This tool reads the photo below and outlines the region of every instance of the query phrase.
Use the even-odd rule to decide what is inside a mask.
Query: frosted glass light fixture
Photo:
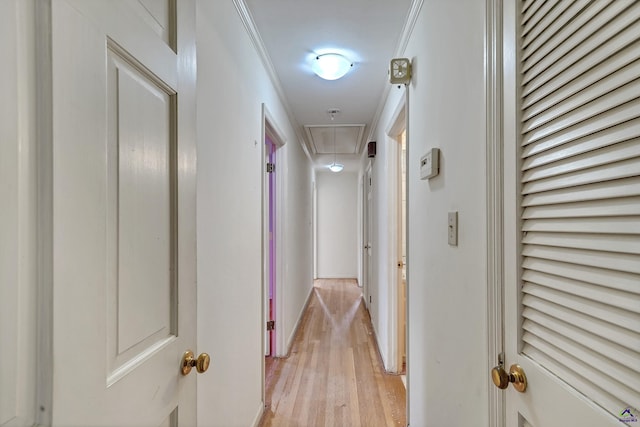
[[[326,80],[336,80],[346,75],[353,65],[347,58],[342,55],[335,53],[328,53],[326,54],[322,54],[315,57],[312,62],[312,69],[316,75]]]
[[[335,162],[335,161],[330,165],[329,166],[329,170],[332,172],[336,173],[340,172],[344,169],[344,165]]]
[[[336,130],[334,126],[333,131],[334,160],[333,161],[328,167],[331,172],[337,173],[341,172],[344,168],[344,165],[336,162]],[[332,121],[334,116],[332,114]]]

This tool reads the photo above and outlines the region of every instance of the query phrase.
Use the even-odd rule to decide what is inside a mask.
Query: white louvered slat
[[[569,218],[530,219],[523,225],[523,231],[530,232],[582,233],[621,234],[636,234],[640,235],[640,217],[634,216],[630,217],[625,217],[611,218],[607,217]]]
[[[570,96],[578,93],[588,87],[601,81],[611,74],[628,66],[638,60],[637,46],[640,42],[636,40],[629,46],[616,52],[605,61],[600,63],[590,70],[588,74],[580,76],[580,78],[571,80],[563,83],[558,79],[555,81],[561,83],[556,86],[550,84],[528,96],[523,105],[524,112],[523,116],[523,120],[527,120]]]
[[[640,140],[637,138],[630,141],[618,144],[593,152],[589,152],[568,158],[559,158],[556,154],[554,164],[545,164],[533,169],[529,169],[523,165],[523,170],[526,171],[523,177],[523,182],[528,182],[536,180],[540,180],[566,173],[571,173],[612,163],[622,162],[626,160],[635,160],[631,166],[635,166],[634,163],[640,163]],[[624,173],[619,176],[630,176]]]
[[[619,413],[621,407],[625,407],[626,403],[606,392],[596,383],[597,379],[595,378],[588,379],[584,377],[585,371],[582,366],[576,363],[572,363],[569,355],[559,349],[554,347],[535,337],[526,336],[530,343],[526,343],[524,347],[523,352],[535,360],[551,372],[562,378],[577,389],[604,408],[613,414]],[[564,361],[568,366],[562,364],[558,360]]]
[[[539,358],[546,368],[561,378],[566,378],[573,386],[582,386],[580,388],[588,396],[613,413],[618,413],[621,407],[628,406],[625,402],[634,401],[637,392],[626,386],[623,381],[618,381],[606,375],[577,359],[568,351],[552,345],[532,333],[524,333],[523,340],[526,344],[523,350],[525,354],[533,355],[532,347],[548,356]],[[591,386],[584,383],[585,380],[591,382]]]
[[[609,180],[616,180],[640,175],[640,158],[636,158],[629,159],[573,172],[569,172],[561,175],[555,175],[550,177],[528,182],[523,186],[523,193],[527,194],[560,189],[570,187],[583,186],[594,183],[603,182]]]
[[[637,59],[610,75],[604,80],[599,80],[590,84],[582,79],[575,80],[556,91],[526,110],[523,117],[524,123],[523,129],[525,132],[541,126],[551,121],[559,115],[565,115],[588,103],[595,101],[599,104],[602,96],[617,97],[614,106],[634,99],[638,97],[637,85],[634,85],[634,81],[640,73],[640,60]],[[620,93],[611,93],[613,89],[618,89]]]
[[[530,67],[538,62],[552,50],[556,46],[564,41],[571,35],[570,26],[576,24],[574,19],[577,14],[585,19],[588,13],[595,14],[614,0],[603,0],[596,3],[591,3],[579,0],[574,1],[563,1],[557,6],[561,9],[557,15],[553,15],[554,20],[546,25],[548,23],[543,23],[537,31],[527,34],[523,38],[523,47],[527,47],[523,55],[523,67],[522,71],[526,72]],[[584,9],[588,7],[594,8],[590,11]]]
[[[564,42],[553,49],[549,55],[528,70],[523,77],[524,92],[523,97],[549,82],[553,78],[563,73],[565,74],[563,81],[581,74],[612,54],[637,39],[638,35],[633,33],[633,26],[620,33],[620,29],[628,26],[635,22],[640,16],[640,6],[634,0],[617,0],[595,17],[587,22]],[[541,89],[544,93],[547,89]],[[615,17],[616,22],[612,23]]]
[[[559,6],[556,2],[540,2],[541,6],[529,17],[525,16],[523,23],[523,31],[522,33],[525,37],[530,35],[533,37],[538,34],[546,21],[553,20],[557,13],[555,10]]]
[[[523,267],[525,270],[525,276],[534,272],[538,272],[592,284],[611,289],[627,292],[631,294],[640,294],[638,287],[637,277],[635,274],[612,270],[604,269],[587,265],[583,265],[569,264],[553,260],[528,257],[523,262]]]
[[[552,163],[556,164],[547,169],[549,173],[540,177],[543,178],[555,174],[558,167],[562,168],[561,172],[582,169],[589,166],[594,161],[596,166],[602,162],[625,160],[639,155],[638,138],[632,138],[640,129],[640,120],[628,126],[617,126],[605,130],[589,137],[581,139],[529,157],[522,163],[522,169],[532,174],[529,170]],[[581,167],[577,168],[573,165],[565,168],[565,164],[579,163]],[[530,181],[530,177],[525,177],[525,181]],[[595,150],[601,150],[594,153]]]
[[[531,67],[540,62],[543,58],[556,49],[581,27],[592,18],[602,11],[613,0],[606,0],[604,1],[592,2],[578,1],[570,8],[564,16],[560,16],[558,20],[548,27],[539,29],[540,32],[544,31],[541,36],[531,43],[525,43],[533,34],[524,34],[522,47],[526,49],[523,56],[522,72],[527,72]]]
[[[640,293],[634,294],[576,280],[534,271],[526,271],[522,279],[532,284],[544,286],[545,290],[553,289],[566,294],[572,295],[596,302],[599,307],[603,305],[616,307],[628,311],[625,315],[629,316],[631,320],[635,319],[638,323],[630,328],[640,333]]]
[[[640,257],[636,255],[592,251],[588,250],[549,247],[543,246],[526,245],[523,250],[523,255],[545,259],[554,260],[581,265],[589,265],[606,269],[617,270],[630,273],[640,274]]]
[[[530,245],[537,245],[563,248],[586,249],[584,250],[615,252],[640,255],[640,240],[637,236],[629,235],[590,234],[570,233],[552,233],[530,232],[523,239],[523,243]]]
[[[612,216],[610,217],[640,215],[640,197],[628,197],[622,196],[621,198],[604,200],[591,200],[583,202],[568,203],[562,205],[530,206],[523,210],[522,219],[539,218],[576,218]]]
[[[622,348],[620,357],[626,361],[627,366],[632,367],[636,360],[633,356],[633,352],[637,352],[640,348],[640,337],[633,334],[629,334],[628,330],[620,327],[609,322],[572,310],[568,310],[564,307],[542,299],[527,294],[523,300],[523,305],[526,307],[523,312],[523,316],[529,318],[533,316],[532,312],[538,313],[542,313],[568,325],[579,325],[584,330],[614,343]]]
[[[543,1],[538,0],[538,1],[529,2],[527,6],[523,11],[522,25],[526,25],[529,19],[543,6],[545,2]]]
[[[525,313],[531,314],[531,319],[525,316],[523,329],[553,345],[564,349],[577,359],[606,375],[616,379],[620,382],[624,381],[625,385],[633,389],[640,389],[640,374],[637,370],[629,368],[629,364],[637,369],[635,358],[629,356],[629,351],[621,348],[616,344],[579,329],[537,312],[531,310]],[[618,363],[611,363],[613,361]]]
[[[523,14],[533,5],[539,3],[539,0],[524,0],[522,7],[522,9],[521,9]]]
[[[528,207],[528,206],[539,205],[577,202],[591,200],[603,200],[609,198],[616,198],[640,195],[640,177],[635,177],[613,182],[610,181],[582,186],[577,188],[564,188],[546,192],[527,195],[523,200],[523,206]]]
[[[522,352],[615,416],[621,409],[640,401],[640,1],[632,0],[563,2],[559,0],[550,0],[535,7],[532,3],[522,18],[521,95],[521,196],[522,218],[521,328]]]
[[[556,134],[543,128],[535,130],[524,135],[521,145],[526,146],[523,152],[523,157],[537,154],[549,149],[568,143],[614,126],[623,124],[640,117],[640,112],[635,102],[629,102],[604,113],[566,129],[557,128],[556,130],[562,130]],[[534,146],[528,147],[528,145],[535,143]]]
[[[584,104],[573,104],[569,106],[571,112],[565,113],[564,109],[558,108],[557,114],[554,118],[548,119],[548,114],[554,114],[555,109],[540,117],[540,123],[536,117],[524,124],[522,131],[527,132],[534,130],[538,131],[537,135],[544,137],[554,133],[583,123],[589,125],[588,119],[596,116],[606,111],[612,110],[619,105],[628,103],[640,97],[640,80],[636,80],[628,84],[602,96],[595,102],[591,102]],[[546,124],[542,128],[540,124]],[[549,123],[541,123],[545,121]]]

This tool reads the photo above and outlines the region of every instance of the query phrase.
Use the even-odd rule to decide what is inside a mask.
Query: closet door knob
[[[507,373],[501,365],[494,367],[491,371],[492,379],[495,385],[500,389],[506,389],[511,382],[515,389],[520,392],[524,392],[527,387],[527,380],[523,369],[517,364],[511,365],[509,373]]]

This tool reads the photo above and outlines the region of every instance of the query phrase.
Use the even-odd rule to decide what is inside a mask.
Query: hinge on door
[[[267,173],[271,173],[275,172],[275,164],[273,163],[267,163],[267,169],[266,167]]]
[[[275,321],[273,320],[269,320],[271,321],[267,321],[267,331],[270,331],[275,329]]]

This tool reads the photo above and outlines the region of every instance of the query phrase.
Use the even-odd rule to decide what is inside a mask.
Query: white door
[[[183,352],[196,347],[195,132],[195,13],[193,1],[124,0],[120,1],[52,0],[53,173],[53,367],[53,426],[195,426],[196,370],[184,377],[179,370]]]
[[[370,290],[370,282],[372,275],[372,263],[371,259],[372,255],[372,199],[373,195],[372,188],[372,174],[371,165],[369,165],[366,170],[364,178],[364,195],[365,201],[364,206],[365,210],[364,215],[365,220],[364,233],[364,260],[365,266],[364,271],[365,277],[364,281],[363,292],[365,299],[365,305],[370,309],[370,298],[369,294]]]
[[[506,390],[506,425],[535,427],[640,425],[640,276],[640,23],[640,1],[525,1],[513,0],[505,2],[505,209],[505,369],[516,363],[523,368],[528,384],[522,394],[510,384]]]

